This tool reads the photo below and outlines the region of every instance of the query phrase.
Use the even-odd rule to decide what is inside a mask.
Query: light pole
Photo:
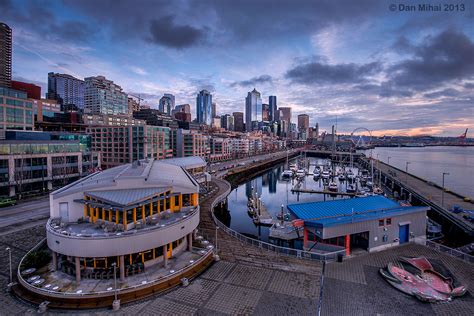
[[[445,183],[445,175],[449,175],[449,173],[443,172],[442,175],[442,198],[441,203],[443,208],[444,206],[444,199]]]
[[[391,157],[389,156],[388,155],[388,160],[387,164],[390,165],[390,161]]]
[[[407,160],[406,165],[406,182],[405,180],[406,184],[408,184],[408,165],[412,162],[408,162]]]
[[[8,247],[4,249],[7,251],[8,251],[9,255],[9,280],[11,284],[13,282],[12,267],[12,258],[11,249],[12,248]]]
[[[120,301],[118,300],[117,293],[117,282],[116,269],[117,265],[115,261],[112,265],[114,269],[114,297],[113,306],[113,310],[115,310],[115,311],[120,309]]]

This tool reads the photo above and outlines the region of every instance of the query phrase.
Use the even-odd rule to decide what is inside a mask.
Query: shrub
[[[37,250],[39,251],[35,251],[28,254],[23,261],[23,268],[34,268],[38,269],[44,266],[50,262],[51,258],[51,254],[46,250]]]

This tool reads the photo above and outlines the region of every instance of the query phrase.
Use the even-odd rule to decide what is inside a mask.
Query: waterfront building
[[[233,112],[232,116],[234,117],[234,130],[238,132],[243,132],[244,130],[244,113],[242,112]]]
[[[213,112],[212,101],[212,94],[206,90],[201,90],[197,96],[196,101],[196,116],[198,124],[204,124],[210,126],[212,125],[212,119],[217,113]]]
[[[48,91],[46,95],[46,99],[50,99],[57,100],[60,105],[61,103],[63,111],[65,108],[69,109],[84,110],[85,102],[85,83],[84,81],[67,74],[63,74],[50,72],[48,75]]]
[[[215,137],[211,137],[210,140],[210,150],[209,161],[212,162],[222,161],[227,160],[231,158],[230,143],[229,139],[227,138]]]
[[[12,80],[11,83],[11,87],[12,89],[25,92],[27,94],[27,98],[31,99],[35,99],[37,100],[41,99],[41,87],[34,84]]]
[[[50,122],[56,122],[56,121],[60,122],[62,117],[63,112],[61,110],[61,106],[56,100],[40,99],[32,100],[33,104],[35,123]]]
[[[60,187],[89,174],[101,167],[100,153],[91,150],[91,136],[82,134],[35,132],[29,131],[5,131],[5,139],[0,144],[0,195],[18,196],[47,191]]]
[[[85,78],[84,112],[87,114],[128,114],[128,95],[123,92],[121,87],[112,81],[107,79],[103,76],[97,76]]]
[[[241,157],[248,156],[249,154],[249,147],[250,149],[249,143],[249,139],[245,138],[233,138],[231,139],[230,140],[230,146],[231,156],[234,157]]]
[[[160,98],[159,103],[159,111],[169,116],[171,116],[172,110],[174,110],[175,102],[175,96],[171,94],[164,94],[163,97]]]
[[[192,130],[177,129],[172,131],[172,140],[173,156],[178,157],[182,157],[197,156],[207,158],[209,155],[210,150],[209,147],[209,141],[208,136],[204,135],[198,131]]]
[[[6,24],[0,22],[0,87],[4,87],[9,88],[11,87],[12,67],[12,29]]]
[[[254,88],[250,93],[249,91],[246,100],[245,117],[246,131],[252,131],[258,129],[258,124],[262,119],[262,103],[261,94]]]
[[[92,151],[102,152],[102,165],[104,169],[113,167],[138,160],[147,158],[154,159],[164,159],[172,156],[172,151],[169,146],[170,128],[144,125],[134,125],[136,126],[126,125],[122,126],[116,125],[98,125],[96,126],[89,126],[86,132],[92,136]]]
[[[277,97],[275,96],[269,96],[269,116],[270,122],[273,122],[278,120],[277,115]]]
[[[126,114],[117,115],[103,114],[85,114],[82,116],[84,125],[92,126],[103,125],[124,126],[128,126],[145,125],[146,122],[143,120],[137,119]]]
[[[24,92],[11,89],[10,88],[0,87],[0,139],[4,139],[4,130],[34,130],[34,121],[33,102],[27,98],[27,94]]]
[[[328,245],[343,246],[346,250],[346,255],[350,255],[351,249],[356,248],[361,248],[370,252],[376,251],[418,239],[422,240],[426,239],[426,213],[430,207],[403,206],[383,196],[370,196],[370,197],[336,200],[325,202],[316,202],[293,204],[288,205],[288,209],[299,219],[304,221],[304,243],[303,248],[307,250],[313,248],[314,243],[323,243]]]

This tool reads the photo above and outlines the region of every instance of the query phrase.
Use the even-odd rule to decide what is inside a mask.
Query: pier
[[[474,223],[464,218],[463,212],[457,214],[449,210],[456,204],[464,210],[474,210],[474,204],[465,200],[465,197],[453,192],[445,190],[443,199],[443,188],[436,184],[374,159],[374,179],[380,174],[380,181],[384,186],[403,197],[412,203],[420,203],[431,207],[430,215],[434,220],[443,225],[443,231],[447,223],[452,224],[448,231],[456,229],[462,232],[466,236],[468,240],[474,238]],[[370,171],[371,163],[369,158],[361,158],[357,162]]]
[[[341,192],[337,192],[326,190],[321,190],[301,189],[294,188],[290,190],[293,193],[301,193],[320,194],[337,195],[344,196],[356,197],[356,193]]]

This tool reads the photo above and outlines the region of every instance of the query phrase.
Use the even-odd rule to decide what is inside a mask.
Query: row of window
[[[391,218],[388,218],[384,219],[380,219],[379,222],[378,226],[381,227],[386,226],[390,226],[392,224],[392,220]]]

